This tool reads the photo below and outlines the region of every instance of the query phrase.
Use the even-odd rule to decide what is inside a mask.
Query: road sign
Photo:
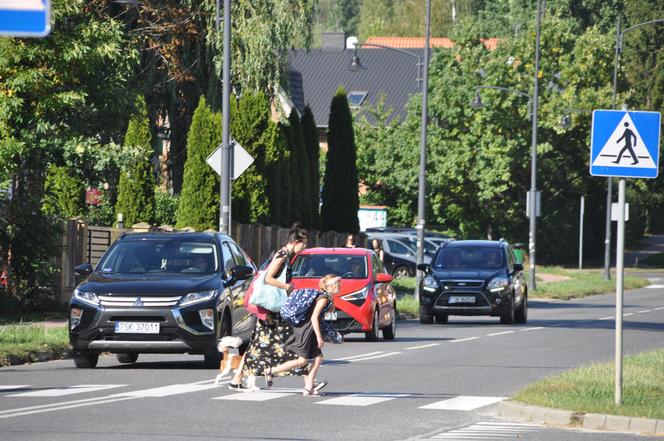
[[[233,149],[233,171],[231,179],[236,179],[254,162],[254,158],[238,143],[234,140],[231,139],[231,145]],[[221,145],[219,145],[215,151],[206,159],[206,162],[213,168],[215,172],[221,176]]]
[[[50,20],[51,0],[0,0],[0,35],[16,37],[43,37],[49,34],[51,29]]]
[[[611,220],[617,222],[619,219],[619,203],[615,202],[611,204],[611,210],[610,212]],[[624,221],[629,221],[629,203],[625,202],[624,213]]]
[[[659,157],[660,121],[661,117],[659,112],[630,111],[614,110],[593,110],[591,145],[590,174],[594,176],[648,178],[657,178]]]

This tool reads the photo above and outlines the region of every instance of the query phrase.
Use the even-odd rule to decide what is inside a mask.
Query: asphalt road
[[[506,421],[496,417],[496,403],[537,379],[590,362],[613,360],[614,295],[607,295],[566,302],[531,301],[529,324],[514,326],[500,325],[497,318],[471,318],[451,317],[448,325],[423,325],[411,320],[399,322],[396,341],[368,343],[362,338],[349,336],[343,345],[329,345],[324,350],[327,360],[318,377],[330,380],[322,397],[302,397],[300,378],[277,378],[271,392],[237,393],[213,384],[216,371],[203,368],[201,357],[182,355],[141,355],[135,365],[120,365],[113,356],[102,356],[97,370],[75,369],[71,360],[58,361],[0,369],[0,439],[5,440],[120,440],[125,441],[203,439],[248,440],[417,440],[421,439],[474,440],[645,440],[650,438],[626,434],[563,429]],[[664,347],[664,279],[661,284],[627,293],[625,300],[625,326],[624,343],[626,354]],[[265,386],[262,377],[256,385]]]

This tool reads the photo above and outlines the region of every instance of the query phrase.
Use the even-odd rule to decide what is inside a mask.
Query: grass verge
[[[603,279],[603,270],[599,269],[569,269],[560,267],[545,266],[537,268],[538,274],[548,274],[559,276],[568,277],[568,279],[558,281],[548,282],[538,281],[537,290],[529,293],[530,298],[550,298],[564,300],[575,298],[582,298],[590,295],[603,294],[615,292],[616,283],[614,279],[608,281]],[[626,290],[639,288],[651,284],[648,280],[642,278],[631,276],[625,276],[624,281],[624,287]]]
[[[9,326],[0,327],[0,365],[7,365],[12,364],[12,360],[17,361],[17,359],[24,362],[34,361],[40,359],[40,353],[49,352],[54,352],[57,354],[65,354],[69,349],[69,344],[68,331],[66,326],[58,327],[46,327],[42,325],[13,325]]]
[[[577,412],[606,414],[660,419],[664,419],[664,350],[658,350],[625,357],[623,367],[623,377],[622,406],[614,405],[614,362],[595,364],[566,372],[530,385],[521,391],[513,398],[518,401],[534,405],[563,409]]]

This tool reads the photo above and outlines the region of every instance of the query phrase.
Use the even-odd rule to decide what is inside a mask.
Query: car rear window
[[[292,278],[319,278],[329,274],[334,274],[340,276],[345,279],[363,279],[367,277],[367,261],[365,256],[351,255],[321,254],[306,254],[299,255],[293,265]]]
[[[216,272],[219,266],[215,244],[210,242],[190,241],[185,241],[178,239],[166,239],[162,240],[119,241],[100,262],[97,268],[98,271],[112,273],[171,273],[210,274]]]
[[[503,254],[501,248],[491,247],[452,247],[442,249],[437,256],[433,266],[437,269],[498,269],[505,265]]]

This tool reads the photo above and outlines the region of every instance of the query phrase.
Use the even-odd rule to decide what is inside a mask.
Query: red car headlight
[[[356,302],[360,301],[362,302],[367,298],[368,292],[368,287],[367,287],[355,292],[342,296],[341,299],[351,302]]]

